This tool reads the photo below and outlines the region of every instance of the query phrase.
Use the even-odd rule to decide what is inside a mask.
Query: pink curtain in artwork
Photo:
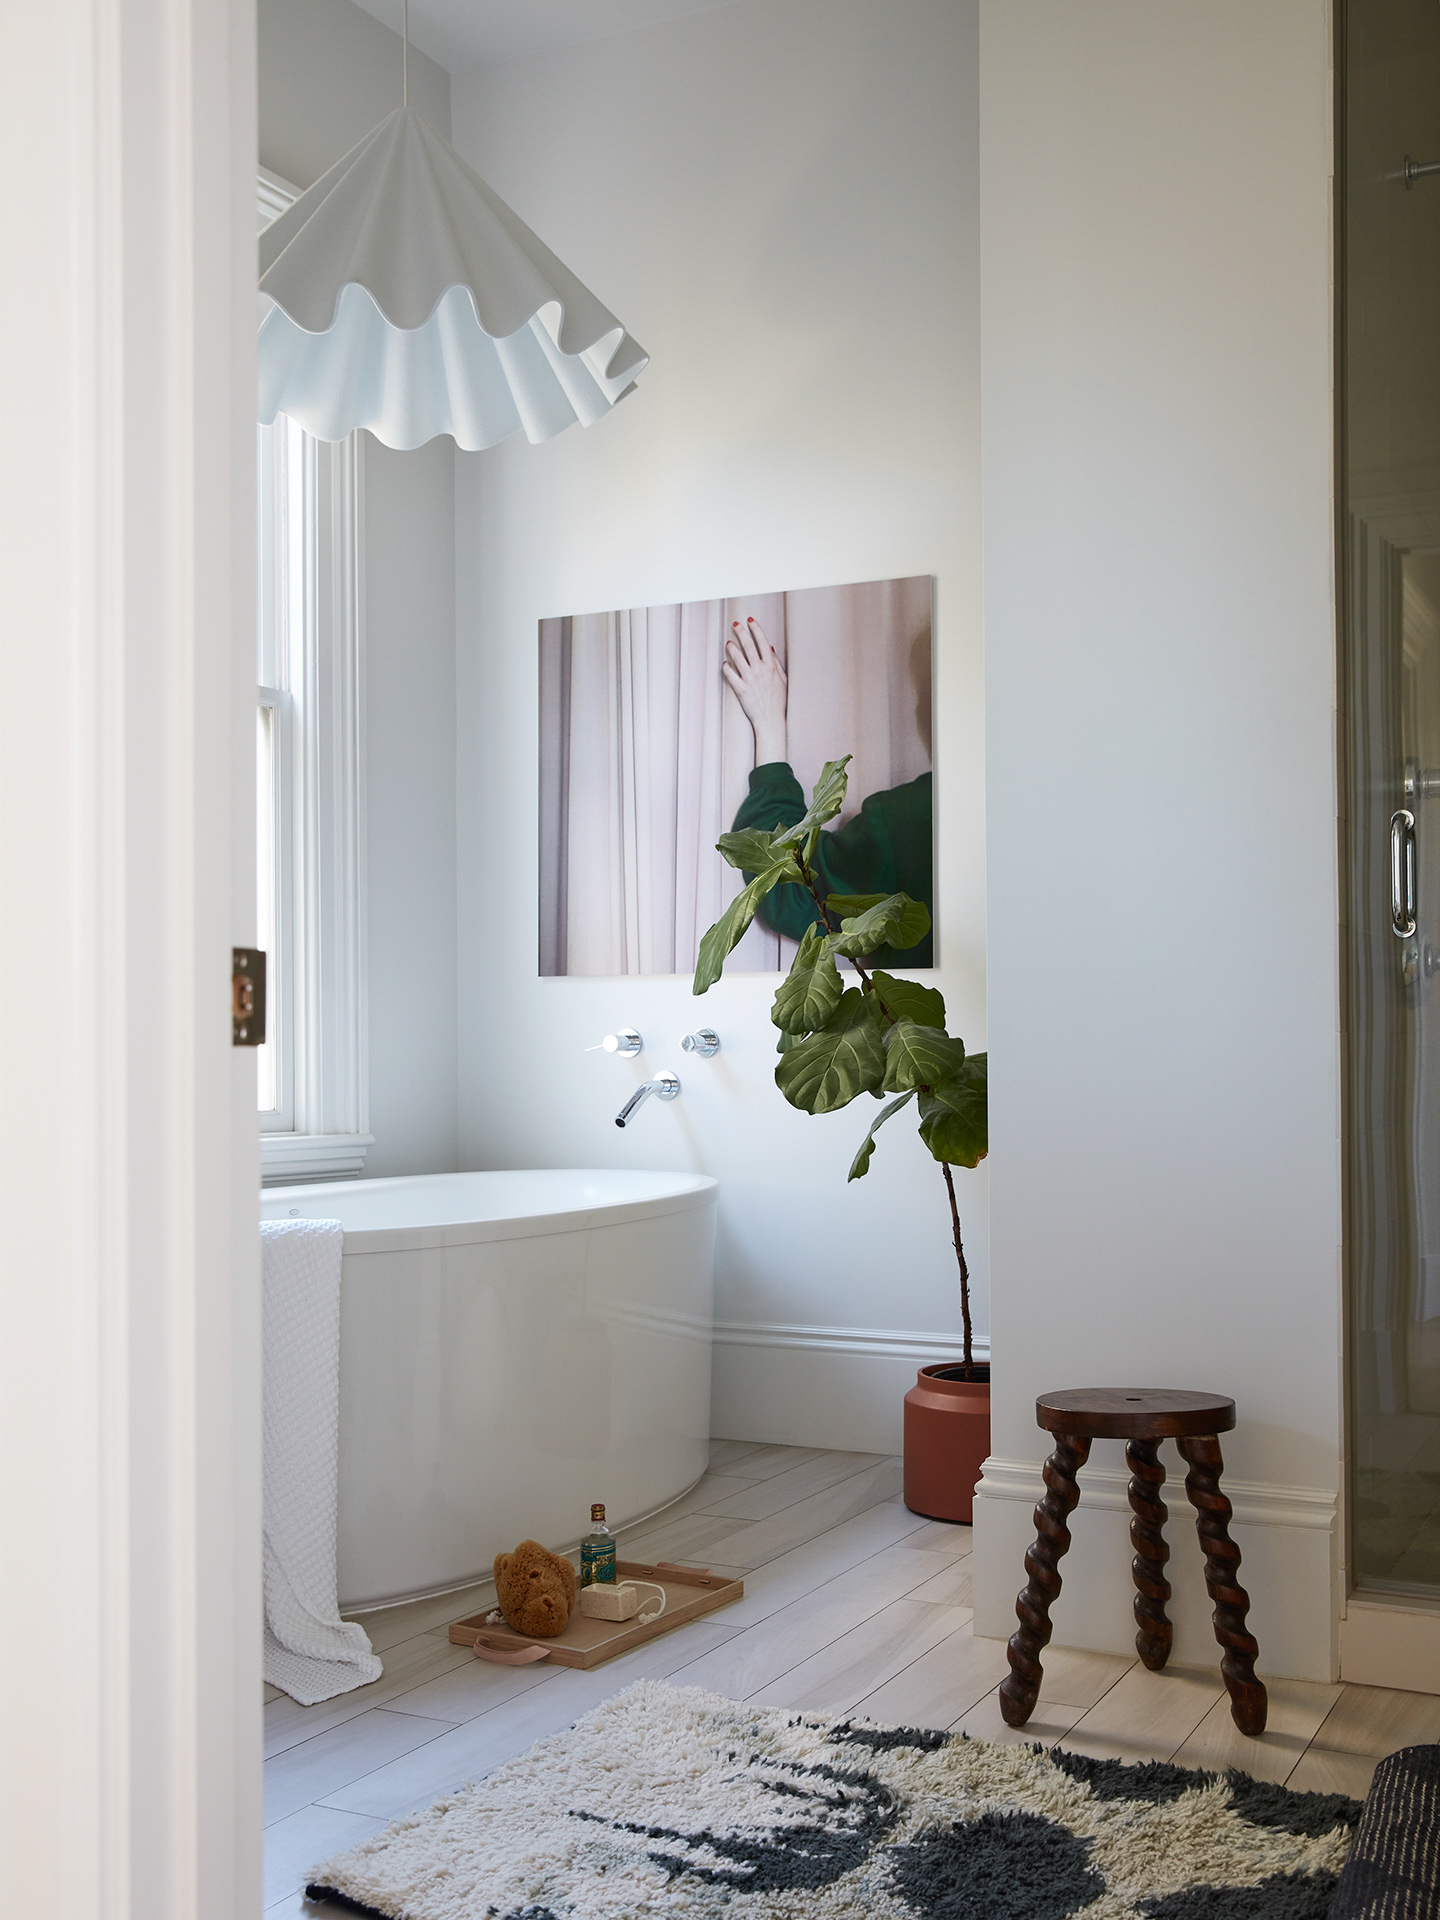
[[[788,758],[807,792],[826,759],[853,753],[847,819],[867,793],[915,779],[930,766],[931,580],[926,577],[545,620],[540,629],[541,843],[540,971],[544,974],[666,974],[692,971],[700,938],[742,883],[713,850],[747,793],[755,752],[751,727],[719,672],[731,621],[755,617],[785,663],[789,677]],[[790,945],[756,924],[728,963],[734,971],[776,971],[788,965]]]

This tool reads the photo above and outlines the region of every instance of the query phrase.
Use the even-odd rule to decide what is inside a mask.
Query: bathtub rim
[[[453,1222],[422,1226],[344,1228],[344,1255],[418,1251],[578,1232],[700,1210],[717,1204],[719,1181],[708,1175],[675,1173],[673,1177],[691,1184],[677,1192],[603,1204],[512,1215],[500,1220]],[[396,1186],[418,1179],[444,1179],[474,1173],[552,1172],[591,1176],[630,1171],[625,1169],[564,1168],[470,1169],[457,1174],[381,1176],[373,1180],[311,1182],[262,1188],[262,1205],[298,1199],[314,1204],[319,1190]],[[289,1216],[262,1214],[263,1223]],[[333,1215],[312,1214],[300,1217],[331,1219]]]

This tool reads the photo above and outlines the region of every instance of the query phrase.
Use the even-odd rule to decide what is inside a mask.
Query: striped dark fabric
[[[1423,1745],[1400,1750],[1385,1758],[1377,1767],[1346,1866],[1342,1871],[1328,1920],[1435,1920],[1440,1913],[1440,1745]]]

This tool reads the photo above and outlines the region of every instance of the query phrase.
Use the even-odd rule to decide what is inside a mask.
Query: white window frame
[[[268,783],[268,808],[256,814],[258,941],[268,956],[266,1041],[256,1059],[274,1077],[274,1106],[259,1105],[261,1133],[294,1131],[292,1012],[293,989],[288,975],[293,938],[292,778],[290,740],[293,718],[289,697],[282,689],[261,683],[258,689],[258,708],[270,714],[268,767],[257,736],[257,798]],[[267,915],[261,864],[267,845],[270,853],[270,896]]]
[[[272,431],[294,435],[283,471],[302,488],[298,504],[281,483],[262,499],[261,548],[270,572],[261,593],[261,656],[266,664],[257,700],[274,707],[277,745],[276,951],[272,959],[271,1025],[276,1051],[277,1106],[261,1116],[261,1170],[267,1184],[359,1174],[374,1136],[369,1132],[366,949],[363,640],[363,450],[358,433],[334,445],[307,436],[282,416]],[[262,225],[297,198],[299,190],[262,169],[257,197]]]

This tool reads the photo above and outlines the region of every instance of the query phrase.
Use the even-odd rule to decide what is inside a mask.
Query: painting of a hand
[[[721,672],[751,724],[754,735],[756,766],[787,761],[787,675],[774,649],[756,620],[749,618],[743,623],[734,620]]]
[[[930,698],[934,583],[929,575],[904,577],[551,616],[539,622],[540,974],[545,977],[694,974],[702,935],[738,898],[743,875],[718,850],[725,835],[755,833],[784,843],[809,810],[806,792],[827,761],[847,756],[848,804],[806,845],[823,897],[904,893],[930,908],[934,895]],[[777,884],[759,906],[729,964],[746,972],[778,971],[817,920],[819,909],[807,886]],[[876,964],[922,970],[933,966],[933,941],[930,935]]]

